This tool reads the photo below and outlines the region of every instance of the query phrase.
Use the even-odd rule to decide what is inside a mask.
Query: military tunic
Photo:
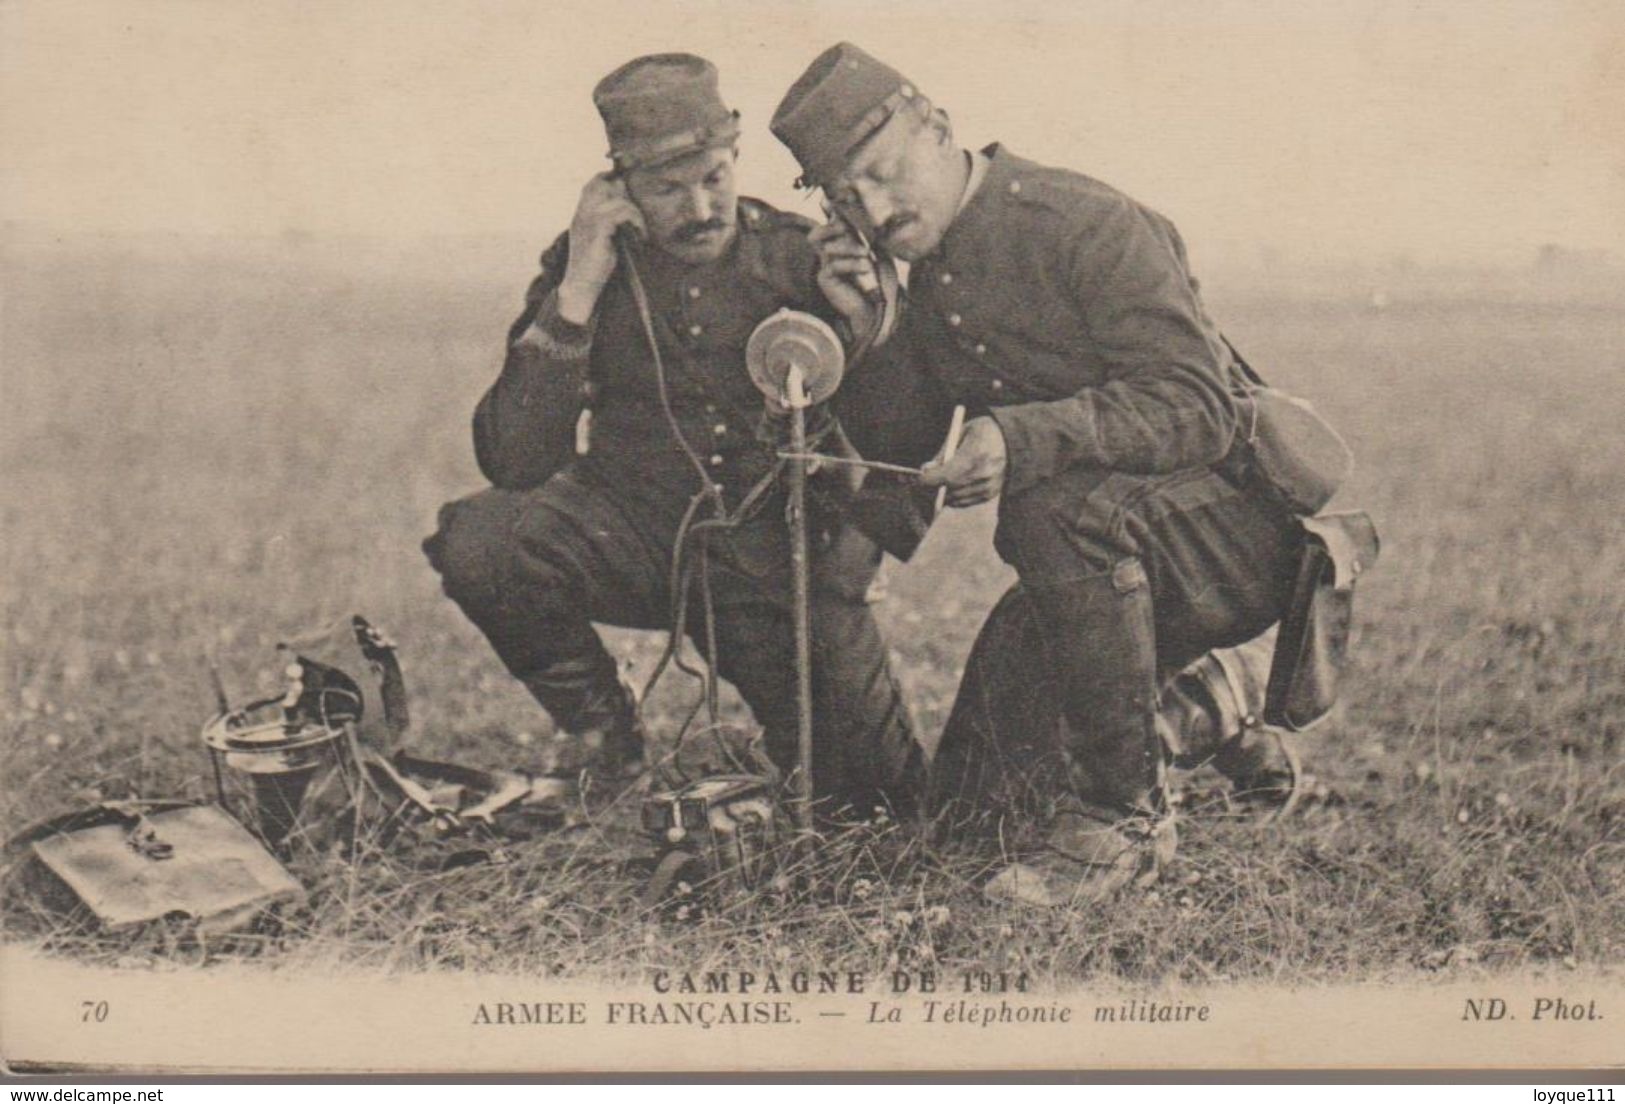
[[[426,547],[450,594],[488,637],[499,655],[564,728],[577,732],[614,698],[615,667],[590,622],[654,629],[671,627],[671,569],[680,523],[702,481],[662,407],[660,380],[625,272],[615,273],[585,326],[559,316],[556,293],[568,260],[566,234],[545,252],[522,313],[512,327],[503,371],[478,405],[474,421],[475,455],[494,489],[445,507],[439,530]],[[708,480],[732,510],[775,465],[774,444],[761,434],[763,399],[745,372],[744,347],[755,325],[782,306],[835,317],[816,287],[817,258],[806,237],[810,222],[742,198],[736,240],[724,256],[707,265],[685,265],[657,250],[636,249],[635,260],[652,308],[671,414]],[[919,764],[909,718],[864,593],[880,558],[872,542],[837,538],[840,522],[827,516],[814,557],[815,727],[821,790],[885,792]],[[782,495],[775,487],[742,525],[704,540],[717,616],[718,668],[739,690],[766,731],[769,752],[787,768],[795,757],[794,647],[790,618],[790,563]],[[576,456],[576,423],[585,404],[592,409],[590,449]],[[688,627],[703,648],[697,588]]]
[[[476,409],[475,450],[486,476],[498,487],[534,486],[567,460],[575,446],[575,418],[585,402],[592,407],[591,449],[578,465],[581,473],[664,513],[683,507],[698,486],[698,476],[662,411],[660,386],[633,296],[625,279],[612,280],[587,326],[575,326],[557,314],[557,288],[568,262],[567,234],[543,254],[540,272],[527,293],[527,308],[514,325],[504,371]],[[637,249],[634,256],[651,302],[661,346],[667,396],[684,438],[706,468],[707,477],[734,501],[772,467],[774,457],[757,435],[764,400],[744,370],[744,345],[757,323],[782,306],[835,318],[816,287],[816,261],[804,238],[811,223],[748,199],[740,203],[739,232],[729,253],[710,265],[688,266],[657,250]]]
[[[1004,493],[1013,495],[1063,470],[1082,465],[1146,474],[1214,466],[1226,455],[1235,431],[1235,413],[1229,392],[1230,354],[1201,304],[1179,234],[1166,219],[1096,180],[1022,160],[994,146],[985,178],[933,255],[916,264],[911,282],[913,337],[947,389],[973,413],[990,413],[1006,438],[1010,462]]]
[[[1264,491],[1232,473],[1238,421],[1231,395],[1232,354],[1202,304],[1179,234],[1168,220],[1101,182],[1066,170],[1037,165],[993,145],[984,177],[933,253],[913,266],[903,342],[971,415],[989,415],[1004,436],[1008,459],[994,543],[1031,597],[1074,729],[1076,760],[1107,805],[1140,805],[1155,773],[1156,747],[1152,724],[1158,683],[1206,651],[1252,639],[1280,616],[1300,539],[1295,521]],[[943,744],[984,706],[962,694]]]

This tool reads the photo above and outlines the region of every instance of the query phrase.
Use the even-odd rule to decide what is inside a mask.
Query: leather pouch
[[[1342,675],[1346,666],[1356,579],[1375,563],[1380,545],[1372,518],[1361,511],[1301,519],[1306,539],[1292,595],[1278,632],[1262,714],[1266,723],[1294,731],[1304,730],[1326,718],[1335,703]]]

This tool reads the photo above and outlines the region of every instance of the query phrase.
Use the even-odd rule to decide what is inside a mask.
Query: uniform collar
[[[972,175],[974,186],[968,186],[958,211],[929,260],[940,261],[947,255],[976,241],[1006,201],[1019,193],[1022,161],[1007,151],[997,142],[973,153]]]
[[[983,151],[968,151],[966,155],[969,160],[967,181],[955,214],[956,220],[966,207],[979,189],[986,175],[990,160],[989,155]]]

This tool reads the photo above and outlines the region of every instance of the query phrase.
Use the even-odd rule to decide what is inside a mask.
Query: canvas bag
[[[1266,384],[1227,339],[1225,339],[1239,372],[1233,380],[1233,393],[1251,466],[1296,516],[1313,516],[1324,507],[1353,470],[1353,454],[1344,440],[1309,402]]]

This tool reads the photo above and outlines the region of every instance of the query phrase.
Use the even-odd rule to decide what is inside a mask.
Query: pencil
[[[957,404],[952,413],[950,427],[943,448],[943,464],[949,462],[955,455],[963,428],[966,411],[964,404]],[[940,514],[944,507],[948,486],[944,485],[939,487],[935,503],[935,513]]]

